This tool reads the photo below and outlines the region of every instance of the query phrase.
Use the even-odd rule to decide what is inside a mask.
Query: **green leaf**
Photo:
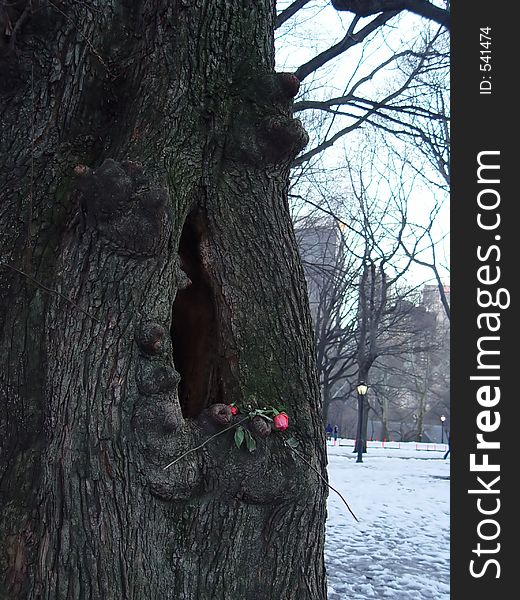
[[[286,444],[292,448],[296,448],[299,444],[299,442],[296,438],[292,437],[286,440]]]
[[[247,447],[249,451],[249,452],[253,452],[256,448],[256,441],[248,430],[244,430],[245,432],[245,438]]]
[[[239,426],[236,430],[234,436],[234,441],[237,448],[240,448],[244,440],[245,435],[245,431],[243,427]]]

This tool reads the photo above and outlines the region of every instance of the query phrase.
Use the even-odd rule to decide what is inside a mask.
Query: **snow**
[[[331,490],[329,496],[325,557],[328,575],[328,600],[398,599],[403,600],[450,600],[449,576],[449,538],[450,460],[443,457],[446,446],[441,444],[391,443],[385,444],[370,442],[362,463],[356,463],[352,440],[338,440],[338,444],[328,443],[329,483],[343,495],[359,521],[354,520],[337,494]]]

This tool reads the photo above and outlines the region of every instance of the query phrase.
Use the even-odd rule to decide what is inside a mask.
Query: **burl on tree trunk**
[[[282,434],[268,434],[261,422],[250,426],[258,445],[253,453],[234,447],[232,429],[164,469],[167,464],[237,421],[222,405],[285,406],[301,455],[322,473],[325,465],[324,439],[305,286],[287,206],[289,163],[306,143],[306,134],[290,109],[299,84],[294,75],[274,72],[273,27],[275,3],[270,0],[169,0],[64,2],[45,0],[0,1],[1,200],[0,325],[2,332],[0,434],[0,598],[12,600],[324,600],[326,596],[323,556],[326,486],[284,443]]]

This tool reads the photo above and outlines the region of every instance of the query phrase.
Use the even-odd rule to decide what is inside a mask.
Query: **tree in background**
[[[351,385],[351,376],[355,371],[356,350],[353,342],[354,338],[356,293],[358,268],[355,255],[347,251],[341,230],[334,220],[315,215],[310,215],[300,220],[296,229],[296,236],[308,285],[311,315],[313,321],[318,375],[322,397],[324,422],[328,422],[327,416],[331,402],[335,401],[339,394],[348,393]]]
[[[439,259],[441,241],[444,235],[433,228],[446,203],[449,180],[449,2],[444,8],[407,4],[408,10],[415,15],[432,10],[437,16],[428,22],[410,19],[399,2],[392,5],[399,12],[390,12],[390,3],[352,2],[332,3],[347,11],[343,24],[344,38],[331,45],[329,34],[318,42],[310,32],[316,29],[315,23],[327,9],[327,2],[282,2],[284,8],[277,21],[280,48],[290,45],[307,47],[309,59],[296,63],[302,52],[287,55],[286,63],[297,66],[295,71],[303,83],[294,107],[310,134],[310,145],[294,160],[291,193],[296,225],[307,217],[311,222],[319,212],[343,227],[343,233],[355,223],[356,216],[351,204],[357,190],[362,191],[359,181],[382,180],[385,185],[373,193],[366,224],[377,223],[391,194],[401,196],[400,215],[396,215],[394,224],[386,223],[388,240],[398,240],[390,262],[405,264],[411,272],[413,265],[423,268],[425,283],[433,274],[446,311],[449,316],[449,304],[443,287],[448,266]],[[362,272],[361,251],[350,241],[346,252],[352,272],[347,276],[339,264],[325,282],[320,282],[321,300],[314,316],[318,363],[324,405],[327,409],[336,396],[334,391],[352,392],[354,384],[343,385],[340,379],[351,376],[353,355],[352,340],[352,292]],[[434,197],[430,207],[420,218],[411,203],[424,203],[420,193]],[[319,259],[311,267],[309,257],[305,257],[307,275],[312,269],[323,270]],[[335,70],[341,70],[343,78],[330,79]],[[344,313],[350,311],[350,325],[346,325]],[[309,49],[313,42],[320,50],[314,53]],[[400,237],[399,222],[407,223]],[[362,362],[371,364],[370,351]],[[351,261],[357,252],[356,268]],[[358,241],[364,236],[358,227]],[[309,32],[308,40],[304,37],[305,27]],[[408,287],[417,287],[416,281]]]
[[[381,438],[386,439],[398,438],[404,440],[424,441],[426,426],[439,426],[441,415],[449,416],[449,324],[440,307],[429,302],[430,292],[436,293],[436,286],[424,286],[421,298],[417,298],[413,304],[406,308],[410,322],[410,328],[414,327],[415,335],[405,337],[406,346],[399,352],[385,356],[374,368],[372,374],[372,395],[376,400],[371,407],[376,419],[381,421]]]
[[[439,208],[435,203],[419,224],[414,216],[411,198],[416,185],[417,175],[388,153],[383,164],[381,158],[384,154],[376,144],[358,145],[358,160],[349,160],[344,171],[348,174],[349,184],[334,192],[315,186],[323,193],[311,213],[297,215],[297,240],[303,237],[300,246],[309,287],[316,342],[317,360],[324,405],[328,410],[332,401],[344,401],[353,393],[358,380],[370,381],[372,391],[366,396],[363,414],[363,438],[367,440],[367,427],[371,410],[382,418],[384,438],[392,403],[388,403],[389,394],[381,379],[381,373],[396,360],[412,369],[411,352],[420,353],[432,350],[436,343],[432,337],[430,317],[417,299],[417,290],[423,283],[408,284],[411,269],[420,255],[432,247],[434,222]],[[388,382],[390,386],[400,385],[403,398],[411,383],[408,378]],[[430,384],[424,382],[423,396],[431,393]],[[418,410],[413,404],[422,421],[425,410]],[[319,243],[327,235],[333,242]],[[325,253],[327,247],[334,247],[334,252]],[[314,240],[315,246],[309,249],[309,240]],[[326,210],[329,216],[319,218]],[[418,385],[417,374],[413,380]]]

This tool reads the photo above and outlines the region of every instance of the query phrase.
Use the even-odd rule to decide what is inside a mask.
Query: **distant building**
[[[338,227],[332,221],[328,223],[322,223],[297,228],[295,233],[307,283],[309,300],[312,318],[315,322],[320,293],[323,289],[331,270],[336,267],[340,245],[340,237]]]
[[[448,318],[444,309],[438,287],[437,285],[428,284],[424,286],[422,293],[422,305],[430,312],[434,313],[438,319],[444,322],[448,320]],[[449,303],[450,300],[450,285],[444,285],[443,289]]]

